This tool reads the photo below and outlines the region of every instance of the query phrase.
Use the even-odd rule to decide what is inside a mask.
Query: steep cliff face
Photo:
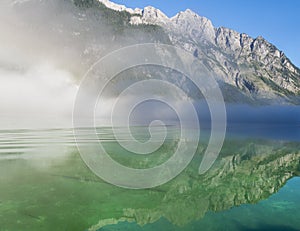
[[[294,97],[300,94],[300,70],[287,58],[283,52],[279,50],[273,45],[261,37],[253,38],[246,34],[237,32],[233,30],[223,27],[215,28],[210,20],[197,14],[190,10],[179,13],[170,19],[163,12],[150,6],[143,9],[116,9],[120,11],[125,10],[131,13],[130,23],[133,25],[157,25],[163,27],[173,44],[191,52],[198,58],[202,59],[203,61],[212,71],[220,81],[235,87],[253,99],[269,100],[282,98],[286,101],[293,102]]]

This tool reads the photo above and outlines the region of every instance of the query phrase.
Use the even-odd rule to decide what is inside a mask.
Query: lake
[[[1,130],[0,137],[0,230],[118,230],[176,230],[180,231],[203,230],[300,230],[300,177],[300,139],[296,128],[289,125],[272,126],[268,133],[265,126],[251,125],[254,131],[265,131],[258,136],[257,132],[243,132],[234,125],[229,124],[227,137],[218,159],[210,170],[202,175],[198,175],[198,168],[205,149],[207,133],[203,131],[195,157],[186,169],[178,176],[166,184],[150,189],[137,190],[120,188],[104,181],[95,175],[83,162],[77,149],[72,129],[45,129]],[[111,127],[97,128],[99,138],[112,158],[125,165],[146,168],[162,163],[170,157],[169,150],[173,150],[175,143],[169,139],[151,157],[137,156],[132,159],[132,154],[123,150],[114,138]],[[95,141],[87,135],[78,140],[81,144],[89,145]],[[177,127],[170,127],[171,134],[175,134],[179,131]],[[132,128],[144,139],[141,128]],[[294,129],[294,133],[287,132],[283,133]],[[275,132],[281,135],[274,136]]]

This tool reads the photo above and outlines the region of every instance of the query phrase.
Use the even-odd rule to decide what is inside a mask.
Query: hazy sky
[[[111,0],[114,2],[122,4],[132,8],[138,7],[143,8],[144,6],[151,5],[162,10],[164,12],[169,16],[173,16],[178,12],[189,8],[201,15],[211,19],[215,27],[223,26],[237,30],[239,32],[243,32],[255,37],[261,35],[275,45],[287,55],[296,66],[300,67],[300,29],[300,16],[299,12],[300,8],[300,1],[294,0],[288,0],[284,1],[280,0],[253,0],[249,1],[229,0],[226,1],[220,0],[139,0]]]

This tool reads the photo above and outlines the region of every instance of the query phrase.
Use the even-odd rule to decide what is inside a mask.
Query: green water
[[[92,173],[81,160],[71,130],[67,129],[56,130],[27,130],[1,131],[0,137],[0,230],[112,230],[296,230],[300,229],[300,181],[299,177],[300,149],[299,142],[228,138],[217,161],[211,169],[203,175],[199,175],[197,171],[206,143],[200,143],[198,151],[192,163],[177,177],[168,183],[156,188],[144,190],[132,190],[119,188],[103,181]],[[169,158],[169,151],[174,149],[175,143],[170,139],[147,161],[130,157],[132,153],[126,153],[115,141],[109,128],[99,130],[105,146],[114,159],[129,166],[148,167],[162,162]],[[83,137],[79,141],[87,145],[92,142],[88,137]]]
[[[151,224],[147,224],[143,226],[140,226],[134,223],[122,222],[116,225],[109,225],[100,229],[104,231],[129,230],[136,231],[147,231],[156,230],[177,231],[214,230],[264,231],[286,231],[299,230],[300,224],[299,214],[300,208],[300,178],[296,177],[288,181],[288,182],[279,192],[256,204],[247,204],[232,208],[228,210],[216,213],[217,212],[209,212],[201,219],[182,226],[178,226],[174,225],[167,220],[163,218]]]

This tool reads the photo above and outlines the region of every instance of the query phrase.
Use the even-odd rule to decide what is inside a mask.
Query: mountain
[[[293,99],[296,96],[300,94],[300,70],[286,57],[284,53],[260,36],[256,38],[252,38],[248,35],[223,27],[215,28],[210,20],[195,13],[189,9],[176,15],[169,19],[163,12],[150,6],[143,9],[131,9],[124,6],[118,5],[106,0],[100,0],[105,6],[120,12],[124,11],[130,13],[130,24],[135,25],[157,25],[163,28],[169,37],[171,43],[193,53],[196,57],[202,60],[216,75],[225,85],[233,86],[240,90],[251,98],[256,99],[274,99],[280,97]],[[230,92],[223,92],[228,95],[230,96]],[[227,86],[227,91],[232,89]]]
[[[39,0],[14,0],[12,6],[13,10],[17,12],[18,26],[13,32],[15,39],[22,37],[21,44],[26,38],[25,34],[31,33],[30,37],[34,37],[36,41],[26,44],[24,53],[44,53],[39,54],[42,58],[47,51],[47,58],[61,66],[66,67],[79,79],[92,64],[111,51],[128,45],[151,42],[175,45],[192,53],[197,58],[201,60],[216,77],[221,87],[226,102],[246,102],[252,104],[288,103],[300,104],[300,70],[285,55],[272,44],[261,37],[253,38],[246,34],[222,27],[216,29],[210,20],[197,14],[189,9],[170,18],[158,9],[150,6],[140,9],[132,9],[114,3],[108,0],[55,0],[51,1]],[[20,45],[12,44],[16,46],[20,49]],[[10,63],[4,65],[12,66]],[[20,36],[15,35],[19,32]]]

